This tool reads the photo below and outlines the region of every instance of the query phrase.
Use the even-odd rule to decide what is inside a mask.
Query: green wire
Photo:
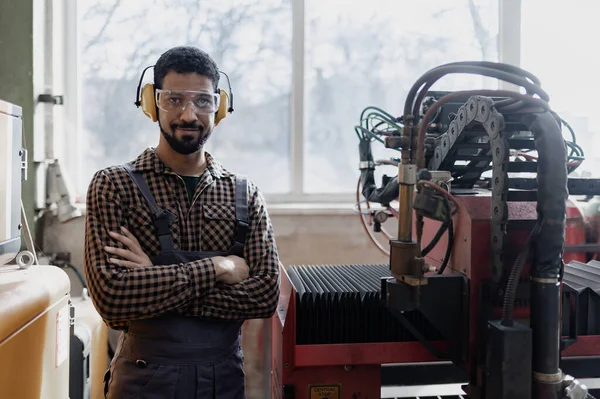
[[[365,108],[361,113],[360,119],[362,120],[364,117],[365,112],[372,109],[381,113],[388,117],[391,120],[395,120],[396,118],[382,109],[378,107],[374,106],[369,106]]]
[[[379,137],[374,133],[369,130],[357,125],[356,127],[355,125],[355,132],[356,132],[359,139],[360,140],[364,140],[366,136],[361,137],[359,133],[359,131],[361,131],[366,134],[370,136],[371,136],[371,138],[376,140],[384,144],[384,140]]]
[[[372,130],[376,128],[379,124],[384,123],[388,125],[388,127],[394,128],[396,130],[401,130],[402,128],[394,123],[389,121],[386,119],[382,118],[379,116],[375,117],[369,117],[365,119],[361,120],[361,125],[366,121],[367,123],[365,123],[366,127],[368,130]],[[373,120],[381,122],[375,126],[373,126],[369,129],[369,123],[367,122],[371,122]]]
[[[399,130],[401,130],[402,126],[397,124],[395,120],[396,119],[390,119],[384,115],[379,114],[371,112],[366,116],[367,117],[360,120],[367,120],[367,121],[373,118],[375,118],[382,121],[386,121],[389,125],[394,127]]]

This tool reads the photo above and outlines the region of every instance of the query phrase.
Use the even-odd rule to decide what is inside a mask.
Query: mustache
[[[177,128],[184,129],[192,129],[204,131],[204,127],[203,126],[199,124],[189,123],[174,123],[170,125],[173,130]]]

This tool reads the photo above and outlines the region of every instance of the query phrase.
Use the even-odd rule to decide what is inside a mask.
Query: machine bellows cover
[[[573,310],[577,311],[577,333],[580,335],[596,335],[600,334],[600,262],[592,260],[586,264],[577,261],[573,261],[564,266],[564,286],[563,291],[576,293],[575,309],[572,309],[573,304],[567,296],[563,300],[563,331],[566,335],[570,333],[569,321]]]
[[[389,265],[310,265],[306,266],[291,266],[286,270],[296,294],[296,344],[326,344],[384,342],[403,342],[416,340],[386,308],[381,299],[381,279],[390,277]],[[435,340],[441,338],[438,332],[417,312],[406,312],[405,316],[428,340]]]

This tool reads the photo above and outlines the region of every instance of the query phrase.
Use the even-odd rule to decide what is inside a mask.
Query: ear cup
[[[150,118],[153,122],[157,122],[157,114],[155,101],[155,97],[154,84],[148,83],[143,86],[140,97],[141,107],[144,114]]]
[[[226,117],[227,111],[229,104],[229,97],[226,91],[219,89],[220,101],[220,102],[219,108],[215,116],[215,126],[219,124],[220,121]]]

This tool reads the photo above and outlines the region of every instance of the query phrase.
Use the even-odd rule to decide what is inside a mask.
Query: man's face
[[[184,109],[181,107],[167,111],[160,109],[158,111],[158,120],[162,135],[173,150],[181,154],[186,155],[194,153],[201,150],[211,134],[214,127],[214,113],[206,113],[199,110],[190,103],[186,103]],[[214,93],[213,83],[210,78],[195,73],[181,74],[171,71],[163,79],[162,90],[167,91],[196,91],[210,93]]]

